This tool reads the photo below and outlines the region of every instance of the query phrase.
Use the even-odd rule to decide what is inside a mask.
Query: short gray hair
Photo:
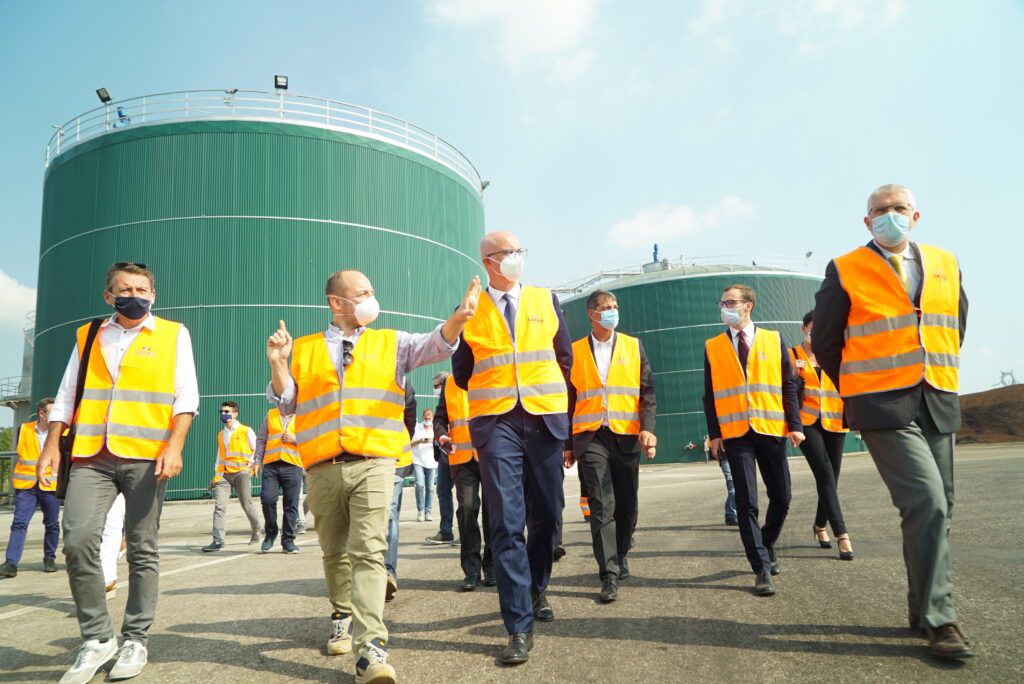
[[[598,289],[589,294],[586,301],[586,306],[587,310],[595,310],[600,304],[600,300],[603,296],[617,302],[617,298],[612,292],[602,289]]]
[[[916,210],[916,198],[912,190],[905,186],[897,184],[886,184],[875,189],[869,196],[867,203],[867,208],[870,213],[874,199],[877,195],[898,192],[903,192],[909,195],[912,205]]]

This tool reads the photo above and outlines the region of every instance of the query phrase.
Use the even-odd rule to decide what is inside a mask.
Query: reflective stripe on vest
[[[823,429],[832,432],[848,432],[843,426],[843,402],[829,376],[822,371],[820,380],[802,346],[798,345],[790,350],[791,361],[794,365],[798,359],[804,361],[804,367],[798,371],[804,382],[804,396],[801,408],[801,423],[806,426],[813,425],[820,416]]]
[[[222,429],[217,435],[218,457],[215,469],[218,480],[223,473],[229,474],[248,471],[252,460],[253,451],[250,447],[248,437],[250,428],[238,422],[229,438],[227,451],[225,449]]]
[[[567,393],[563,374],[557,363],[552,343],[558,328],[558,318],[554,308],[550,291],[542,288],[522,286],[515,320],[516,338],[513,344],[504,318],[489,296],[481,296],[476,314],[466,323],[463,338],[473,351],[474,367],[469,383],[468,399],[470,416],[498,415],[511,411],[519,400],[527,412],[537,415],[567,412]]]
[[[834,260],[840,282],[851,302],[840,366],[839,391],[843,398],[916,386],[923,379],[936,389],[951,392],[959,391],[959,269],[955,256],[945,250],[919,244],[922,273],[920,311],[916,308],[890,264],[878,253],[867,247],[862,247]]]
[[[452,441],[452,451],[448,457],[449,465],[457,465],[466,463],[472,460],[479,460],[479,456],[472,445],[469,429],[469,402],[467,392],[456,385],[453,377],[449,376],[445,382],[444,391],[445,404],[448,418],[449,437]]]
[[[711,369],[714,402],[722,437],[726,439],[743,436],[750,428],[761,435],[786,436],[787,430],[782,393],[781,360],[781,338],[777,331],[757,328],[748,357],[747,373],[745,378],[729,334],[725,333],[706,341],[706,349]]]
[[[621,435],[638,435],[640,430],[639,398],[640,392],[640,365],[639,342],[636,338],[616,332],[607,379],[607,387],[602,383],[588,336],[576,341],[573,345],[573,363],[570,379],[576,390],[576,402],[572,419],[572,434],[598,430],[602,426],[606,411],[610,430]]]
[[[177,344],[181,327],[180,323],[154,317],[154,329],[141,328],[122,358],[115,383],[112,379],[97,342],[89,356],[81,404],[75,418],[76,432],[72,453],[75,458],[94,456],[105,446],[114,455],[126,458],[155,460],[169,439],[173,422],[172,410],[175,397],[175,372],[177,361]],[[89,328],[88,323],[77,330],[78,350],[80,359]]]
[[[398,459],[409,446],[409,435],[404,423],[405,393],[395,380],[397,360],[397,336],[394,330],[365,329],[359,337],[352,353],[354,362],[344,372],[344,390],[339,381],[338,372],[330,358],[323,332],[295,339],[291,369],[292,375],[297,384],[295,431],[303,466],[307,468],[344,452],[355,455]]]
[[[40,449],[36,432],[37,420],[21,424],[17,446],[17,459],[12,470],[12,484],[15,489],[30,489],[37,484],[37,473],[36,468],[40,454]],[[49,486],[41,486],[40,489],[44,491],[54,491],[56,487],[56,480],[53,476],[53,468],[49,467],[47,471],[47,477],[50,482]]]
[[[279,409],[273,408],[267,412],[267,436],[263,460],[264,465],[280,460],[302,468],[302,461],[301,456],[295,444],[285,443],[282,438],[287,431],[294,439],[294,417],[289,418],[287,428]]]

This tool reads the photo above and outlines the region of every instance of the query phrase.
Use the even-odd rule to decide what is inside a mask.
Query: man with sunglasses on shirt
[[[184,325],[154,316],[150,311],[155,299],[155,277],[145,264],[118,262],[107,270],[103,299],[116,312],[100,325],[85,367],[83,399],[76,414],[74,407],[81,358],[89,335],[90,323],[78,328],[76,343],[49,416],[49,431],[36,468],[41,488],[47,486],[58,469],[60,435],[73,423],[76,429],[63,517],[64,555],[83,642],[73,666],[62,676],[62,684],[83,684],[115,654],[119,657],[108,675],[112,681],[137,676],[147,663],[147,633],[155,617],[159,573],[158,535],[159,518],[167,480],[181,472],[183,444],[200,402],[190,335]],[[119,650],[109,614],[100,555],[101,538],[109,509],[120,492],[126,501],[124,523],[129,571],[127,604],[121,629],[125,641]]]
[[[382,620],[388,574],[385,568],[386,536],[396,463],[410,439],[404,420],[406,374],[417,367],[447,359],[457,347],[465,323],[475,315],[480,292],[479,277],[474,277],[454,314],[428,334],[369,328],[380,310],[372,284],[365,274],[351,269],[334,272],[327,280],[324,293],[333,318],[326,331],[292,339],[283,321],[266,343],[271,375],[268,397],[285,413],[294,413],[296,439],[308,480],[308,497],[322,551],[325,577],[332,608],[333,629],[327,643],[328,654],[356,653],[356,683],[390,684],[396,681],[395,669],[388,662],[388,632]]]
[[[258,542],[261,534],[259,513],[251,496],[252,485],[251,481],[255,468],[254,455],[258,441],[254,430],[238,421],[239,407],[235,401],[226,401],[221,404],[220,418],[224,425],[217,435],[217,452],[214,475],[208,487],[213,490],[215,504],[212,526],[213,543],[201,548],[202,552],[216,552],[224,547],[227,507],[232,488],[236,493],[239,503],[249,522],[251,530],[249,545]]]

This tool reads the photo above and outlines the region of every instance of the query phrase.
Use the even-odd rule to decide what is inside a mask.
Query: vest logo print
[[[937,279],[944,281],[948,281],[948,276],[939,269],[936,269],[932,275]]]
[[[767,360],[769,359],[769,355],[763,352],[760,352],[756,354],[756,358],[759,360]]]
[[[136,355],[143,356],[151,357],[155,357],[156,355],[149,346],[145,346],[136,351]]]
[[[534,314],[528,315],[528,322],[535,323],[539,323],[544,324],[544,319],[540,315]]]

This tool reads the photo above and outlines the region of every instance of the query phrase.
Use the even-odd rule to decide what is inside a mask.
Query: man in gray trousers
[[[831,261],[816,299],[811,347],[824,372],[835,382],[844,401],[845,419],[850,429],[859,430],[901,516],[904,556],[908,580],[908,618],[910,629],[926,634],[932,655],[945,658],[964,658],[973,655],[958,623],[952,600],[952,573],[948,535],[954,500],[953,461],[955,433],[961,423],[958,389],[959,352],[965,334],[968,305],[956,257],[946,250],[909,241],[909,234],[920,218],[913,192],[901,185],[884,185],[869,195],[865,224],[873,239],[866,245]]]
[[[108,270],[103,298],[116,312],[100,325],[83,370],[83,399],[76,415],[74,405],[81,363],[91,324],[82,325],[51,411],[49,432],[36,468],[41,485],[54,479],[47,469],[58,470],[60,436],[73,422],[76,431],[63,517],[64,553],[83,643],[72,667],[61,677],[62,684],[81,684],[90,680],[103,664],[118,655],[110,674],[111,681],[139,675],[147,661],[147,632],[155,617],[159,572],[158,541],[159,518],[167,480],[181,472],[183,444],[200,402],[190,335],[183,325],[151,315],[150,307],[155,298],[155,277],[145,264],[118,262]],[[123,645],[118,647],[107,605],[99,551],[106,515],[118,493],[125,495],[125,530],[129,571],[129,591],[122,628]]]

